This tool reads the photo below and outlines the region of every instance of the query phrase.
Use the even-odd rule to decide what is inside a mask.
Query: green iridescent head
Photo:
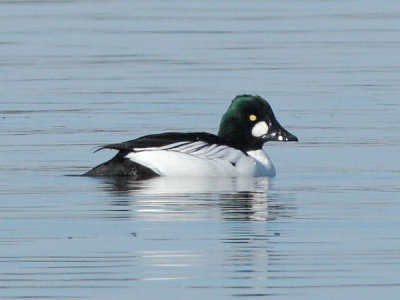
[[[267,101],[258,95],[238,95],[232,102],[222,117],[219,129],[218,135],[226,139],[229,143],[235,147],[245,151],[261,149],[264,143],[270,141],[298,141],[297,137],[293,135],[283,128],[276,119],[271,107]]]

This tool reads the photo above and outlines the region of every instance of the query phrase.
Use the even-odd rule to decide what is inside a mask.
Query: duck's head
[[[233,146],[241,149],[245,151],[261,149],[264,143],[270,141],[298,141],[297,137],[290,133],[282,127],[276,119],[271,107],[266,100],[259,96],[247,95],[238,95],[232,102],[228,109],[222,117],[219,129],[218,135],[224,138]]]

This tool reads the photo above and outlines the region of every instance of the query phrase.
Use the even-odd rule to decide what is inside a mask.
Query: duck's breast
[[[246,153],[252,158],[253,158],[256,163],[255,170],[255,177],[272,177],[276,175],[276,171],[274,166],[272,162],[265,151],[261,149],[257,150],[249,151]]]

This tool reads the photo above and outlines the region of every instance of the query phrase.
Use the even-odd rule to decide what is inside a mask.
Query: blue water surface
[[[397,1],[288,1],[160,1],[1,1],[0,7],[0,299],[164,299],[167,294],[169,299],[397,299],[400,292],[400,173],[400,55],[400,7]],[[277,168],[276,179],[188,179],[158,178],[142,182],[69,176],[80,174],[115,155],[112,151],[91,152],[100,144],[125,141],[145,134],[169,131],[217,131],[220,118],[235,95],[244,93],[258,94],[269,100],[280,123],[300,139],[300,143],[268,143],[265,148]]]

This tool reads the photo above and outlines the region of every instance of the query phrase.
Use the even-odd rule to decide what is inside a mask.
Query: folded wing
[[[247,156],[243,151],[230,147],[224,139],[208,133],[201,132],[199,133],[167,133],[145,136],[138,139],[116,144],[109,144],[101,146],[97,151],[104,149],[110,149],[119,150],[119,152],[111,161],[123,163],[128,166],[132,164],[141,166],[151,170],[157,175],[168,176],[236,176],[236,165],[242,156]]]

